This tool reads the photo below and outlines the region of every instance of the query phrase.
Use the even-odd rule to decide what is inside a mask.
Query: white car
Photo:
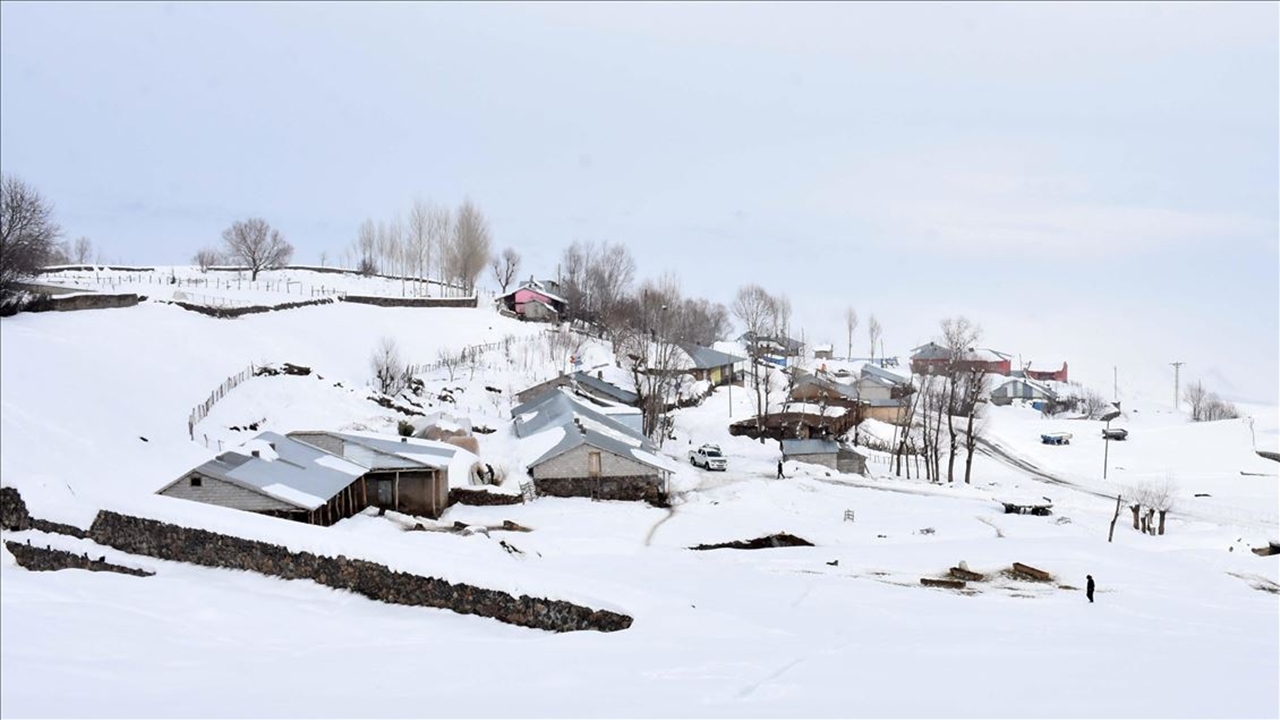
[[[723,471],[727,470],[727,459],[723,454],[719,446],[712,444],[705,444],[689,453],[689,460],[695,466],[710,470],[718,470]]]

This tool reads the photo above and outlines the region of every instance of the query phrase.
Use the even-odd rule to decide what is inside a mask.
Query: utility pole
[[[1180,382],[1179,384],[1180,367],[1185,363],[1181,361],[1169,363],[1175,368],[1175,410],[1177,410],[1179,406]]]
[[[1118,370],[1116,366],[1113,366],[1113,398],[1118,401]]]

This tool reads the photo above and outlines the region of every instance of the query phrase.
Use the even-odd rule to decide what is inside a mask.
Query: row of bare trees
[[[973,457],[984,429],[982,414],[989,398],[990,376],[984,364],[973,361],[972,349],[981,337],[981,328],[963,316],[941,320],[939,343],[950,350],[940,373],[917,376],[918,389],[911,397],[904,422],[895,428],[893,461],[896,475],[910,477],[910,456],[915,455],[917,474],[921,473],[920,460],[923,459],[923,476],[934,482],[954,482],[956,478],[956,462],[960,452],[964,453],[963,482],[971,484]],[[943,469],[944,453],[946,458],[945,476]]]
[[[845,321],[848,341],[846,359],[853,359],[853,336],[859,324],[859,316],[854,306],[847,306],[845,313]],[[876,353],[876,348],[882,336],[883,327],[874,314],[868,317],[867,331],[869,343],[870,359],[874,360]]]
[[[475,203],[467,198],[455,209],[419,199],[415,200],[404,219],[398,216],[389,221],[366,220],[362,222],[351,245],[341,253],[340,262],[366,275],[391,274],[424,282],[433,279],[438,283],[456,285],[469,293],[474,291],[477,279],[489,264],[492,254],[492,234],[487,218]],[[327,257],[322,254],[322,264]]]
[[[747,348],[751,371],[750,379],[756,402],[756,429],[758,437],[763,441],[764,416],[768,413],[771,391],[779,384],[776,376],[779,371],[773,363],[764,360],[770,348],[769,338],[785,341],[789,337],[792,312],[791,300],[784,294],[771,294],[758,284],[748,284],[739,288],[732,305],[732,312],[741,324],[748,339]],[[791,383],[795,380],[797,376],[791,375]]]
[[[1237,408],[1231,402],[1224,400],[1214,392],[1207,390],[1201,381],[1198,380],[1184,391],[1183,398],[1190,406],[1191,418],[1194,422],[1203,422],[1239,418],[1240,414]]]

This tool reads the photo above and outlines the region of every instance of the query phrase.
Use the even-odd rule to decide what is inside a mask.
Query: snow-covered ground
[[[626,632],[551,634],[444,611],[386,605],[317,585],[128,556],[80,541],[28,531],[4,538],[50,544],[157,571],[150,579],[76,571],[30,574],[0,552],[0,714],[7,716],[655,716],[1274,717],[1280,714],[1280,559],[1247,552],[1277,536],[1278,465],[1254,455],[1253,447],[1276,449],[1277,408],[1245,407],[1254,420],[1199,424],[1156,402],[1125,401],[1128,441],[1110,443],[1105,481],[1100,423],[1050,418],[1019,408],[992,408],[986,435],[999,452],[975,458],[973,485],[947,486],[895,477],[875,452],[866,478],[788,462],[784,481],[775,479],[778,444],[728,436],[728,423],[753,413],[753,395],[742,387],[716,389],[702,406],[681,410],[663,450],[680,463],[671,510],[635,503],[544,498],[519,506],[450,508],[438,524],[518,522],[530,533],[404,532],[407,518],[360,515],[325,529],[153,495],[155,490],[216,453],[255,434],[230,427],[393,431],[400,415],[371,402],[369,357],[382,336],[393,336],[407,361],[430,365],[445,350],[514,338],[483,353],[475,368],[429,368],[422,403],[497,430],[479,438],[481,456],[515,482],[523,477],[507,411],[511,394],[572,367],[541,326],[519,323],[488,310],[381,308],[339,303],[221,321],[157,303],[123,309],[18,315],[0,320],[0,481],[21,491],[36,516],[86,525],[98,508],[110,508],[517,592],[557,597],[630,614],[636,621]],[[1127,510],[1107,543],[1116,489],[1155,480],[1177,488],[1166,535],[1150,538],[1131,529]],[[309,365],[312,376],[255,377],[230,391],[188,437],[187,414],[221,382],[248,363]],[[692,552],[691,545],[749,539],[778,531],[801,536],[815,547]],[[963,593],[920,586],[961,561],[993,577]],[[695,471],[684,454],[702,442],[718,442],[731,460],[728,472]],[[1052,498],[1054,516],[1005,516],[998,501],[1010,495]],[[586,367],[622,381],[605,345],[575,347]],[[1053,583],[1022,582],[999,574],[1015,561],[1053,572]],[[1040,432],[1072,432],[1068,446],[1041,446]],[[1083,599],[1086,573],[1098,580],[1097,603]]]

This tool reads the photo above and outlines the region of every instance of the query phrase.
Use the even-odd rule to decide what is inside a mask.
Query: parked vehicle
[[[1120,428],[1106,429],[1102,429],[1102,436],[1106,439],[1120,441],[1126,440],[1128,433],[1127,429]]]
[[[1068,445],[1072,436],[1071,433],[1060,432],[1058,433],[1049,433],[1041,435],[1042,444],[1055,445]]]
[[[723,471],[727,470],[727,459],[723,454],[719,446],[714,444],[705,444],[689,452],[689,461],[695,466],[710,470],[718,470]]]

